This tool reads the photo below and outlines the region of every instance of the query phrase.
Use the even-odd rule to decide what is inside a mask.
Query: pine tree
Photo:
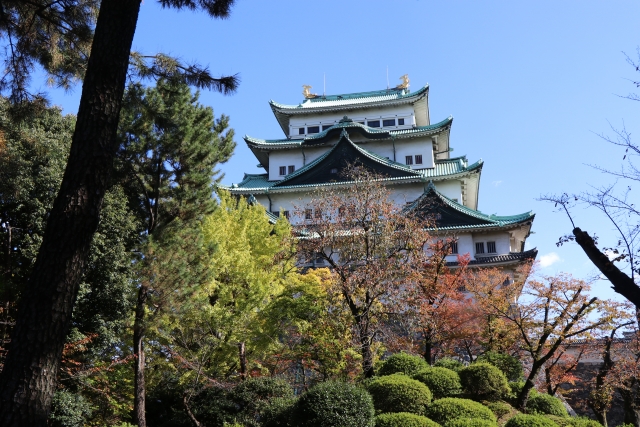
[[[214,210],[213,185],[220,177],[214,169],[216,164],[227,161],[235,146],[233,130],[227,130],[229,118],[223,115],[214,121],[213,109],[198,104],[198,94],[193,95],[186,84],[161,80],[156,87],[146,89],[139,85],[131,85],[125,96],[119,129],[118,176],[126,189],[131,205],[144,227],[141,231],[142,238],[139,249],[140,257],[136,265],[136,281],[138,288],[134,326],[135,384],[134,421],[141,427],[145,426],[145,357],[144,342],[147,331],[149,311],[156,314],[194,287],[207,282],[210,269],[204,261],[211,248],[201,239],[200,222]]]

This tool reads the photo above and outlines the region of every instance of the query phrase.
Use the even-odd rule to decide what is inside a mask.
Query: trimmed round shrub
[[[233,402],[236,412],[234,419],[242,424],[246,427],[260,427],[263,414],[273,399],[293,399],[294,393],[290,385],[285,380],[268,377],[249,378],[235,386],[228,396],[229,400]]]
[[[450,358],[446,357],[444,358],[439,359],[432,365],[435,367],[441,367],[453,370],[453,371],[457,371],[463,368],[464,367],[463,363],[457,360]]]
[[[411,377],[421,382],[427,386],[432,393],[434,399],[438,399],[446,397],[451,397],[461,394],[462,388],[458,373],[449,369],[441,367],[433,367],[418,372]]]
[[[397,353],[392,355],[384,361],[378,371],[378,375],[381,376],[391,375],[395,373],[402,373],[407,375],[411,375],[430,366],[426,362],[422,357],[411,355],[403,352],[401,353]]]
[[[510,395],[510,390],[508,382],[504,374],[496,367],[487,363],[474,363],[462,369],[458,372],[464,392],[474,399],[494,401]]]
[[[518,414],[508,420],[504,427],[560,427],[555,422],[541,415]]]
[[[489,408],[473,400],[457,398],[444,398],[434,401],[427,409],[426,416],[437,423],[444,424],[458,418],[475,419],[482,419],[490,421],[494,423],[497,421],[496,417]]]
[[[260,418],[261,426],[264,427],[285,427],[293,425],[292,415],[296,400],[295,398],[274,398],[266,405],[261,414]]]
[[[557,398],[545,393],[539,393],[530,397],[528,400],[526,408],[528,413],[535,414],[544,414],[553,415],[561,417],[567,417],[568,413],[563,403]]]
[[[422,383],[418,381],[401,374],[397,374],[377,378],[368,384],[367,389],[372,397],[376,413],[401,412],[407,412],[422,415],[424,415],[427,407],[431,402],[432,395],[428,387]]]
[[[473,418],[458,418],[453,420],[446,423],[443,427],[498,427],[498,424],[495,422],[483,419]]]
[[[497,367],[503,372],[509,381],[518,381],[522,380],[524,371],[522,365],[518,359],[510,355],[496,352],[487,352],[477,358],[476,362],[481,362],[488,363]]]
[[[293,425],[303,427],[374,427],[374,408],[371,396],[364,390],[347,383],[329,381],[320,383],[304,393],[296,403],[292,413]]]
[[[486,402],[485,405],[499,418],[501,418],[515,410],[511,405],[506,402],[502,401],[496,401],[494,402]]]
[[[572,423],[574,427],[602,427],[602,424],[595,420],[590,419],[586,417],[574,417],[576,418],[571,418]],[[624,424],[617,426],[619,427],[623,427],[626,425]],[[625,426],[631,426],[634,424],[628,424]]]
[[[440,425],[433,421],[423,416],[404,412],[398,413],[388,413],[380,414],[375,417],[375,427],[440,427]]]

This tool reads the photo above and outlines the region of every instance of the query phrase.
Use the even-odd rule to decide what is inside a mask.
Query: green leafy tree
[[[147,319],[149,312],[156,314],[178,303],[196,287],[207,282],[211,270],[206,261],[210,248],[200,232],[200,224],[204,217],[214,211],[215,203],[212,194],[217,175],[214,169],[217,164],[228,160],[235,146],[233,130],[227,130],[229,118],[223,115],[215,121],[213,110],[198,103],[198,93],[194,95],[186,84],[160,80],[155,88],[145,88],[132,84],[125,95],[118,135],[120,143],[117,166],[117,177],[126,190],[131,206],[142,224],[138,261],[135,266],[135,280],[138,290],[133,331],[135,378],[134,420],[139,426],[145,426],[145,354],[144,343],[149,323]]]
[[[1,50],[6,72],[0,83],[0,90],[9,91],[16,107],[24,107],[30,75],[38,63],[54,82],[64,83],[83,76],[82,93],[65,173],[47,221],[46,230],[20,305],[7,359],[0,378],[0,424],[7,426],[27,425],[42,426],[46,423],[56,383],[56,377],[73,308],[84,271],[93,235],[97,228],[118,144],[116,136],[118,121],[131,55],[131,47],[142,0],[64,0],[51,2],[46,0],[10,0],[2,2],[0,17],[0,33],[5,44]],[[134,56],[143,76],[160,75],[181,79],[202,88],[211,88],[227,93],[233,92],[237,84],[236,76],[215,78],[196,64],[186,65],[165,55]],[[222,18],[228,17],[233,0],[162,0],[163,6],[181,9],[201,10],[213,17]]]
[[[272,349],[279,347],[278,334],[272,335],[263,320],[263,313],[273,297],[281,292],[288,274],[292,274],[294,269],[289,226],[285,219],[271,225],[262,206],[248,204],[246,200],[233,198],[227,193],[221,191],[219,207],[205,219],[201,231],[205,243],[213,248],[211,255],[204,261],[210,268],[212,273],[208,281],[193,289],[189,296],[180,306],[164,313],[154,332],[162,345],[160,351],[172,357],[163,359],[180,375],[179,384],[187,395],[187,401],[212,381],[224,381],[232,377],[246,378],[249,371],[262,369],[261,362]]]

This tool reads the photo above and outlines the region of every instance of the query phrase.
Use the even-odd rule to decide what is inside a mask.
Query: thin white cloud
[[[492,182],[495,187],[497,187],[501,185],[502,181],[503,180],[497,180],[499,181],[494,181]]]
[[[539,258],[539,263],[542,268],[545,268],[550,266],[558,262],[562,261],[562,259],[554,252],[552,252],[547,254],[543,255]]]

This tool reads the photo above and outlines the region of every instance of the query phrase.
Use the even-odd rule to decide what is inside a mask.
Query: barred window
[[[477,242],[475,245],[476,250],[476,254],[484,254],[485,252],[484,242]]]
[[[316,208],[314,212],[314,217],[317,219],[321,219],[322,217],[322,210],[317,208]]]
[[[453,254],[458,254],[458,243],[457,241],[453,241],[451,242],[450,243],[450,253]]]
[[[286,166],[280,166],[279,169],[279,175],[282,176],[286,175]]]
[[[413,163],[413,156],[405,156],[405,159],[406,165],[412,165]]]
[[[312,219],[312,209],[305,209],[305,219],[308,220]]]
[[[395,119],[384,119],[383,122],[383,126],[386,127],[390,127],[395,126]]]
[[[372,121],[368,121],[367,124],[369,127],[378,128],[380,127],[380,120],[374,120]]]
[[[415,155],[415,164],[421,164],[423,163],[422,156],[423,155]]]
[[[290,165],[289,167],[288,165],[288,173],[290,174],[294,172],[295,171],[295,167],[294,165]]]
[[[399,118],[398,121],[398,125],[400,126],[405,124],[405,122],[404,118]]]
[[[320,130],[319,126],[309,126],[307,129],[309,134],[319,133],[320,131]]]
[[[298,134],[301,135],[305,134],[305,128],[303,127],[298,129]]]
[[[490,242],[487,242],[487,252],[490,253],[497,253],[496,248],[496,242],[492,241],[488,241]]]

